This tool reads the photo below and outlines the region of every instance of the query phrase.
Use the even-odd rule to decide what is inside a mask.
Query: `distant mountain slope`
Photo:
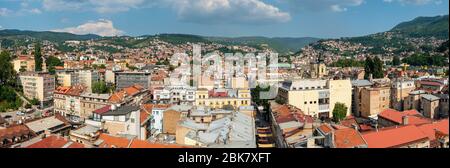
[[[232,45],[247,45],[257,47],[259,47],[264,44],[282,54],[285,54],[289,52],[296,52],[301,48],[302,48],[307,45],[315,42],[319,40],[318,38],[305,37],[301,38],[283,38],[275,37],[277,38],[257,37],[239,37],[235,38],[217,37],[207,37],[207,39],[214,42]]]
[[[398,32],[411,37],[429,37],[444,38],[448,38],[449,36],[449,15],[443,15],[445,16],[425,17],[418,17],[411,21],[401,23],[394,27],[391,31],[394,32]]]
[[[102,37],[97,35],[91,34],[83,35],[79,35],[68,33],[61,32],[41,31],[43,32],[35,31],[26,31],[10,29],[6,29],[4,30],[0,30],[0,38],[7,38],[11,39],[18,38],[16,39],[23,38],[34,38],[40,40],[46,40],[54,42],[61,42],[69,40],[81,40],[79,41],[85,40],[98,39]]]

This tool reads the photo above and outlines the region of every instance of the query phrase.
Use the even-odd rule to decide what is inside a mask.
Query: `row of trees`
[[[9,52],[4,51],[0,53],[0,68],[1,66],[0,75],[0,112],[3,112],[9,109],[15,109],[19,108],[22,104],[22,100],[18,97],[13,88],[15,86],[16,80],[16,73],[11,62],[12,58]]]

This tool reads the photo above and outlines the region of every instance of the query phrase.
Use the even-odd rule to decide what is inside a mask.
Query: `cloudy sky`
[[[280,37],[311,37],[330,38],[356,36],[364,35],[388,30],[400,22],[413,19],[418,16],[431,16],[449,14],[449,0],[0,0],[0,29],[45,30],[68,32],[79,34],[93,33],[105,36],[124,35],[140,35],[164,33],[182,33],[215,36],[257,36]]]

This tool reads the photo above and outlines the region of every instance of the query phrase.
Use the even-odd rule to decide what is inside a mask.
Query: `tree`
[[[371,57],[367,57],[365,61],[364,70],[365,68],[365,77],[363,78],[368,79],[369,79],[370,75],[374,72],[372,72],[374,65],[373,61]]]
[[[34,56],[35,62],[35,71],[42,71],[42,66],[43,62],[41,50],[41,47],[39,43],[36,43],[35,46]]]
[[[93,93],[102,94],[108,93],[110,89],[106,84],[105,82],[101,81],[97,82],[95,82],[92,87],[92,91]]]
[[[393,66],[399,66],[400,64],[400,60],[399,56],[395,55],[397,56],[394,56],[392,62]]]
[[[55,74],[55,67],[58,66],[64,66],[64,64],[59,58],[52,56],[48,57],[46,60],[46,64],[49,70],[49,71],[51,74]]]
[[[0,75],[0,85],[13,85],[15,82],[16,73],[10,61],[11,61],[11,57],[9,52],[4,51],[0,53],[0,68],[1,66]]]
[[[383,62],[381,61],[379,57],[375,57],[373,60],[374,65],[372,70],[373,76],[373,78],[382,78],[384,77],[383,66]]]
[[[39,103],[40,103],[38,99],[34,98],[29,102],[33,105],[39,105]]]
[[[333,111],[333,119],[335,122],[339,122],[343,120],[347,115],[347,112],[348,108],[345,104],[341,103],[339,103],[339,102],[335,104]]]

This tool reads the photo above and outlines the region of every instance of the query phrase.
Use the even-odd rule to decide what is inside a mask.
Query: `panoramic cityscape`
[[[449,148],[449,1],[433,0],[240,0],[117,0],[105,1],[83,0],[6,0],[0,2],[0,148]]]

